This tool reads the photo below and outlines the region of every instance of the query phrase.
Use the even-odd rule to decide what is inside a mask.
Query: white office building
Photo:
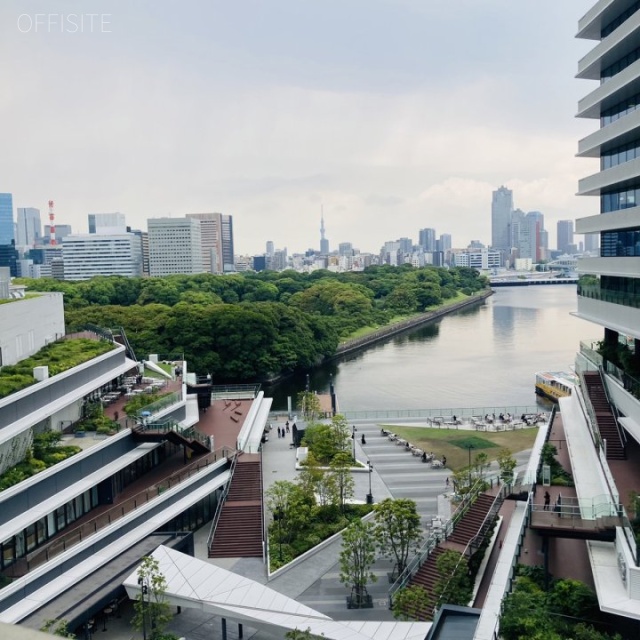
[[[192,217],[185,218],[154,218],[148,220],[149,266],[150,276],[161,276],[175,274],[195,274],[204,272],[203,263],[200,220]]]
[[[142,249],[139,237],[131,233],[109,235],[105,234],[80,234],[67,236],[64,240],[62,254],[64,266],[64,280],[86,280],[96,276],[105,276],[116,275],[134,277],[142,276]]]
[[[108,235],[123,234],[127,232],[126,223],[124,214],[117,212],[111,213],[96,213],[88,214],[88,226],[90,234],[104,234]]]

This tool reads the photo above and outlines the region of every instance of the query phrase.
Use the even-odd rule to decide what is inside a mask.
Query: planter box
[[[354,603],[351,596],[346,596],[347,609],[364,609],[373,608],[373,600],[371,595],[368,595],[360,597],[359,602]]]

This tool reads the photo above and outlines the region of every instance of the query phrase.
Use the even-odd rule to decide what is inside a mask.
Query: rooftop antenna
[[[49,245],[56,246],[55,226],[54,201],[49,199],[48,203],[49,209],[50,233],[50,240]]]

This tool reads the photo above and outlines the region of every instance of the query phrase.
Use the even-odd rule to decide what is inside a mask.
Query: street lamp
[[[353,457],[355,463],[356,457],[356,449],[355,434],[357,431],[357,429],[354,424],[352,427],[353,452]]]
[[[373,466],[370,460],[367,461],[368,466],[369,480],[369,492],[367,496],[367,504],[373,504],[372,486],[371,484],[372,480],[371,479],[371,475],[373,470]]]
[[[141,587],[142,618],[143,632],[143,640],[147,640],[146,621],[146,606],[145,597],[148,593],[148,586],[146,582],[142,576],[138,576],[138,583]]]

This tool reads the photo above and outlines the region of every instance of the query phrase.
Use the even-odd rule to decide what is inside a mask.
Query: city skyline
[[[163,2],[116,8],[96,1],[96,10],[111,11],[109,33],[23,32],[16,21],[26,8],[13,0],[0,7],[0,26],[3,76],[12,88],[12,99],[0,105],[0,117],[15,124],[6,135],[7,152],[0,161],[1,189],[14,194],[14,206],[45,208],[49,197],[56,201],[57,219],[80,230],[90,211],[122,211],[135,229],[149,217],[182,216],[190,211],[220,211],[234,216],[237,254],[261,254],[267,237],[277,244],[301,250],[316,242],[321,202],[330,243],[353,242],[373,250],[390,238],[448,223],[456,247],[471,237],[490,244],[490,192],[502,183],[509,186],[528,210],[543,210],[551,230],[557,220],[595,214],[595,204],[574,196],[578,177],[590,172],[589,161],[575,158],[576,142],[589,127],[572,117],[585,84],[572,78],[585,43],[573,41],[577,19],[588,9],[590,2],[550,3],[463,2],[455,7],[419,0],[305,4],[278,0],[267,7],[252,3],[186,3],[178,13]],[[545,3],[554,13],[553,25],[548,23]],[[170,55],[163,43],[176,43]]]

